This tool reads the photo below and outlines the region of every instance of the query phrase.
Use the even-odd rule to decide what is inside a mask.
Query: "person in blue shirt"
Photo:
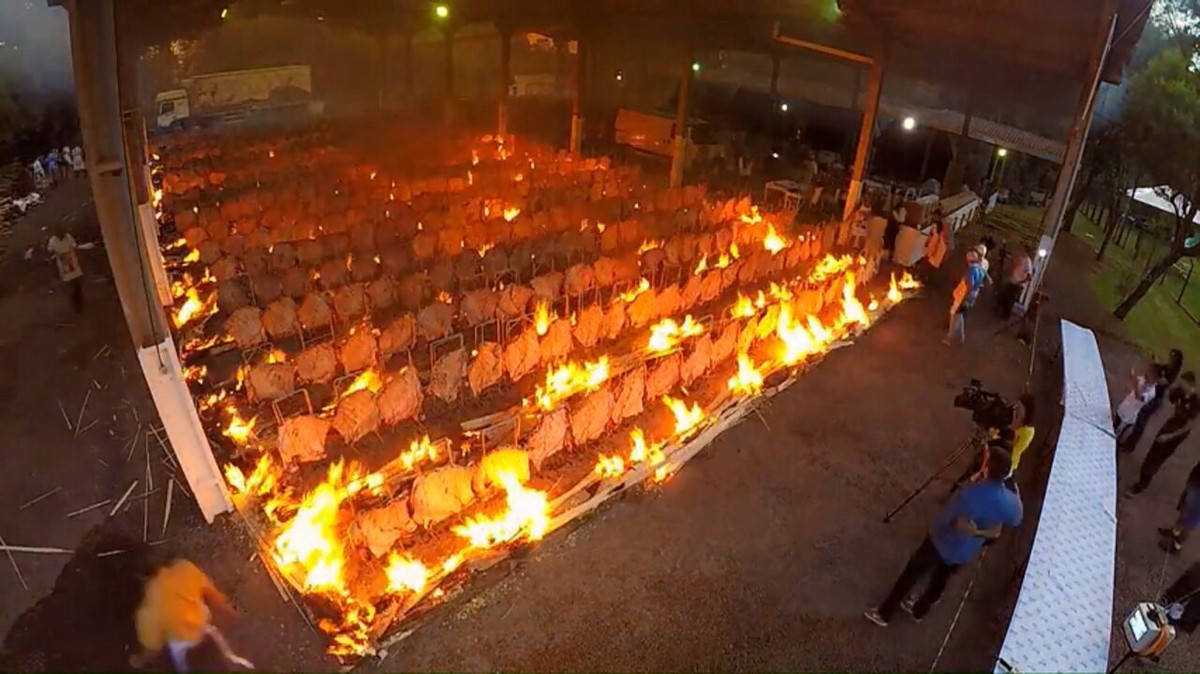
[[[950,323],[949,330],[942,342],[949,345],[956,334],[959,340],[965,342],[965,318],[968,311],[974,303],[987,278],[987,272],[981,262],[981,255],[978,247],[967,251],[967,267],[962,278],[954,291],[950,313]]]
[[[940,598],[951,576],[975,557],[985,541],[998,538],[1004,525],[1015,527],[1021,525],[1023,508],[1018,494],[1003,483],[1011,468],[1011,455],[1003,449],[997,448],[990,451],[986,465],[978,481],[957,491],[940,515],[935,519],[926,537],[908,561],[883,603],[866,611],[865,617],[880,626],[887,626],[898,608],[904,608],[918,623]],[[909,593],[920,579],[927,575],[931,576],[928,585],[918,599],[909,598]]]

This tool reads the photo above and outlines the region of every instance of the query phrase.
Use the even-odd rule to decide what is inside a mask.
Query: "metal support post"
[[[862,193],[862,187],[873,142],[874,130],[883,84],[883,68],[882,59],[874,59],[870,66],[868,86],[865,99],[859,137],[842,219],[847,221],[858,208]]]
[[[686,161],[688,129],[688,103],[690,84],[693,74],[693,52],[689,47],[683,66],[678,91],[677,111],[675,123],[672,159],[670,167],[669,185],[672,189],[682,186]]]

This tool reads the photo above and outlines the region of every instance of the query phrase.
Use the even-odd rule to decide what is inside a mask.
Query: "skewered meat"
[[[465,348],[459,348],[441,357],[434,366],[429,387],[431,394],[449,403],[456,402],[459,396],[463,379],[467,371],[467,353]]]
[[[367,292],[370,308],[373,311],[385,309],[393,305],[396,299],[396,283],[390,276],[383,276],[367,284]]]
[[[332,310],[323,294],[315,292],[306,295],[298,311],[298,315],[302,328],[307,331],[328,328],[332,321]]]
[[[401,306],[412,311],[418,310],[424,301],[425,293],[426,277],[420,273],[416,273],[408,276],[400,282],[399,293],[399,298]]]
[[[362,284],[354,283],[339,288],[333,295],[333,301],[336,317],[343,322],[351,322],[367,313],[366,295]]]
[[[654,304],[655,319],[667,317],[671,316],[678,312],[681,300],[681,293],[678,285],[672,284],[667,287],[657,294]]]
[[[619,424],[624,420],[638,415],[643,412],[643,401],[645,394],[645,387],[647,372],[645,365],[634,368],[619,381],[617,393],[612,409],[611,420],[614,424]]]
[[[318,265],[324,257],[324,249],[321,243],[316,240],[302,240],[295,243],[296,254],[300,267],[312,267]]]
[[[297,312],[297,306],[294,300],[289,297],[283,297],[270,303],[262,315],[262,323],[268,335],[274,340],[294,335],[299,327]]]
[[[450,305],[440,302],[434,302],[420,311],[417,319],[421,334],[426,340],[433,340],[441,338],[447,335],[451,332],[454,315],[454,308]]]
[[[261,311],[256,307],[242,307],[232,313],[226,324],[226,330],[233,338],[239,349],[247,349],[264,342],[266,338],[261,318]]]
[[[553,303],[560,297],[563,279],[563,274],[559,272],[552,272],[533,278],[530,283],[536,298],[542,300]]]
[[[504,373],[502,349],[499,344],[492,342],[486,342],[479,345],[476,356],[470,365],[468,373],[468,381],[473,393],[477,396],[484,390],[498,383],[501,379]]]
[[[199,260],[206,265],[213,265],[222,255],[220,240],[211,238],[200,243],[198,247],[199,255]]]
[[[654,320],[656,315],[656,305],[657,293],[652,287],[646,291],[640,294],[630,303],[627,311],[629,324],[636,328],[642,327],[648,324]]]
[[[519,484],[526,484],[530,478],[530,456],[527,451],[512,447],[505,447],[489,453],[484,456],[475,472],[473,482],[473,490],[475,494],[482,495],[490,488],[503,486],[502,476],[514,477]]]
[[[286,270],[282,276],[282,293],[291,298],[298,299],[302,298],[309,292],[310,282],[310,275],[309,271],[301,267],[294,267]]]
[[[336,373],[337,360],[333,346],[327,342],[309,348],[301,352],[296,359],[296,369],[300,381],[306,383],[325,383],[330,381]]]
[[[254,402],[260,402],[276,400],[287,396],[294,392],[296,375],[294,367],[291,363],[265,363],[251,367],[247,378],[248,392],[250,399]]]
[[[723,330],[720,336],[713,344],[711,356],[711,361],[714,366],[723,362],[732,356],[737,344],[738,338],[740,334],[740,326],[737,321],[730,321]]]
[[[468,325],[474,326],[494,319],[499,301],[499,293],[489,289],[478,289],[466,293],[463,298],[462,307],[463,315]]]
[[[231,279],[217,283],[217,304],[220,310],[227,313],[231,313],[241,308],[251,305],[249,294],[240,278]]]
[[[212,275],[217,281],[222,281],[230,279],[238,275],[239,269],[238,258],[231,256],[224,256],[209,267]]]
[[[372,367],[377,361],[378,348],[376,340],[369,329],[361,328],[352,330],[350,335],[341,346],[339,352],[339,359],[342,365],[344,372],[349,373],[354,372]]]
[[[539,346],[541,362],[544,364],[553,362],[564,357],[569,354],[572,343],[572,328],[569,317],[562,317],[554,320],[549,327]]]
[[[497,306],[498,316],[503,319],[513,319],[524,315],[528,309],[529,303],[533,296],[533,290],[526,286],[520,285],[511,285],[501,291],[499,301]]]
[[[600,389],[586,396],[581,403],[575,405],[570,418],[570,428],[576,445],[582,445],[603,435],[605,429],[613,413],[614,401],[613,394],[608,386],[602,386]]]
[[[336,257],[325,261],[321,266],[319,270],[319,282],[321,287],[327,290],[335,289],[345,284],[349,277],[349,273],[345,258],[341,257]]]
[[[283,242],[275,245],[270,252],[270,267],[275,270],[283,270],[295,266],[298,261],[296,250],[292,243]]]
[[[314,416],[304,415],[284,420],[279,428],[278,449],[283,463],[304,463],[318,461],[325,457],[325,444],[330,425],[327,420]]]
[[[432,259],[436,252],[437,243],[437,239],[431,232],[424,231],[417,234],[412,241],[412,249],[415,258],[420,261],[426,261]]]
[[[386,425],[394,425],[418,415],[423,401],[423,393],[416,370],[411,367],[407,367],[385,383],[377,398],[377,405],[379,409],[382,422]]]
[[[615,339],[622,333],[627,322],[626,305],[623,301],[614,301],[605,313],[601,329],[601,339],[608,341]]]
[[[379,274],[380,263],[376,261],[374,257],[361,253],[352,257],[350,264],[350,277],[354,282],[362,283],[373,279]]]
[[[602,288],[606,288],[610,287],[616,282],[617,266],[616,260],[608,257],[601,257],[594,262],[592,266],[596,285]]]
[[[646,380],[645,390],[646,394],[646,401],[656,400],[673,389],[680,379],[681,356],[677,353],[660,360],[650,371]]]
[[[333,427],[347,443],[353,443],[367,434],[378,430],[380,419],[380,412],[375,400],[375,394],[368,389],[361,389],[339,400],[332,422]]]
[[[568,426],[567,411],[565,407],[542,416],[541,420],[537,427],[527,439],[526,444],[535,466],[540,469],[545,460],[562,450],[566,442]]]
[[[576,264],[566,270],[565,277],[565,288],[567,293],[573,295],[578,295],[588,291],[595,287],[596,280],[594,272],[591,266],[586,264]]]
[[[414,346],[416,335],[416,329],[415,320],[412,314],[405,313],[390,323],[382,332],[378,340],[380,354],[383,359],[387,359],[394,354]]]
[[[369,549],[374,557],[381,558],[392,549],[398,540],[416,530],[416,525],[409,512],[409,506],[406,499],[399,499],[386,506],[362,511],[355,518],[351,532],[352,538],[359,544]]]
[[[507,253],[503,248],[495,247],[485,253],[482,260],[482,264],[484,272],[491,275],[498,275],[504,272],[508,269],[509,262]]]
[[[445,466],[416,477],[411,492],[412,519],[422,526],[429,526],[457,514],[473,501],[475,496],[472,487],[474,472],[471,468],[456,466]]]
[[[510,380],[516,382],[537,367],[540,362],[540,344],[535,330],[531,327],[523,332],[518,338],[509,343],[504,352],[504,364]]]
[[[695,341],[692,351],[683,362],[680,369],[680,378],[684,386],[689,386],[711,368],[713,344],[711,337],[706,334]]]
[[[267,271],[269,267],[269,254],[267,249],[259,247],[248,247],[241,256],[241,264],[246,274],[253,275],[260,274]]]
[[[599,339],[604,319],[604,313],[600,306],[593,304],[584,309],[578,316],[577,322],[572,331],[574,339],[585,349],[589,349],[595,345]]]
[[[411,266],[411,256],[407,248],[393,245],[384,249],[381,254],[382,264],[387,273],[397,278],[401,277]]]

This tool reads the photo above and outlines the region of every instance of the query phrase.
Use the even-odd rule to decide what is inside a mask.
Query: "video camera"
[[[984,390],[980,379],[972,379],[969,384],[954,398],[953,403],[956,408],[971,410],[973,423],[982,428],[989,429],[1000,429],[1008,427],[1013,423],[1014,407],[1001,396],[996,393]]]

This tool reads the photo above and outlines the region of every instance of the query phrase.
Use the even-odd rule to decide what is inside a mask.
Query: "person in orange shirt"
[[[131,658],[131,666],[141,667],[147,664],[165,648],[177,672],[188,672],[187,652],[210,638],[229,662],[248,669],[253,669],[252,663],[233,652],[221,632],[211,623],[212,611],[216,610],[232,616],[235,612],[225,596],[217,589],[208,576],[190,561],[177,559],[159,568],[146,582],[143,597],[135,616],[135,627],[142,651]]]

